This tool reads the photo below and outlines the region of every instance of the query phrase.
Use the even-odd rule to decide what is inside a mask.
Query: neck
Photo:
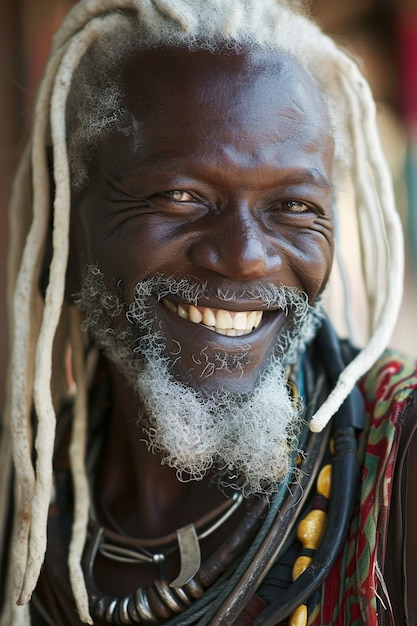
[[[224,495],[212,484],[209,476],[201,481],[179,482],[175,469],[161,464],[160,458],[148,450],[138,418],[142,411],[138,397],[131,387],[127,384],[123,376],[114,366],[110,365],[112,388],[112,410],[105,453],[99,461],[95,492],[98,511],[106,512],[124,532],[136,537],[151,538],[167,534],[194,521],[209,512],[224,500]]]

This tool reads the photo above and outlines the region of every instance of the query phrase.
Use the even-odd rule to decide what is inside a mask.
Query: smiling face
[[[312,304],[327,282],[333,254],[331,169],[333,150],[329,122],[318,87],[294,60],[274,52],[257,51],[214,55],[206,51],[171,50],[140,50],[121,67],[127,109],[132,119],[132,133],[116,132],[102,140],[92,156],[89,187],[74,201],[73,218],[81,244],[83,264],[97,264],[102,272],[107,289],[125,303],[132,303],[137,282],[159,276],[186,280],[205,286],[195,300],[175,289],[161,301],[154,300],[156,320],[154,328],[163,330],[175,377],[203,390],[213,391],[220,387],[245,392],[252,389],[275,344],[277,335],[292,326],[291,313],[259,296],[264,287],[284,285],[304,292]],[[224,354],[231,359],[243,351],[248,355],[243,368],[214,372],[209,378],[202,376],[205,363],[198,355]],[[112,323],[122,326],[128,324],[123,312]]]

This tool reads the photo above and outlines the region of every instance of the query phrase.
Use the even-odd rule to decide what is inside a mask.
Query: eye
[[[293,213],[303,213],[311,210],[311,207],[307,204],[303,202],[294,200],[295,201],[288,201],[283,203],[283,208]]]
[[[194,219],[199,217],[208,210],[207,204],[202,197],[195,192],[187,191],[183,189],[169,189],[165,191],[160,191],[148,197],[147,200],[150,207],[156,212],[162,215],[174,218],[179,218]]]
[[[189,192],[181,190],[171,190],[164,193],[165,197],[172,200],[176,202],[192,202],[195,200],[194,198]]]

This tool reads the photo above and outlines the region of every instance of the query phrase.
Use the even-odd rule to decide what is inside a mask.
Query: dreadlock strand
[[[2,615],[0,619],[0,626],[31,626],[31,623],[29,607],[28,605],[22,606],[18,606],[14,601],[10,604],[6,604]]]
[[[40,265],[48,226],[49,208],[49,185],[45,146],[45,140],[53,75],[59,62],[59,58],[50,61],[45,73],[44,81],[39,91],[35,112],[35,121],[31,148],[33,199],[33,217],[23,254],[20,270],[16,282],[13,306],[14,334],[11,371],[11,399],[10,418],[16,474],[16,481],[19,487],[11,562],[13,585],[17,596],[21,587],[27,562],[28,540],[31,523],[31,504],[34,492],[35,481],[34,470],[31,457],[31,428],[30,421],[31,399],[34,364],[34,350],[37,329],[35,321],[37,317],[38,300],[37,289]]]
[[[371,174],[366,142],[366,133],[364,133],[366,111],[368,107],[374,125],[376,124],[374,103],[369,92],[364,100],[366,105],[357,98],[363,91],[364,80],[349,59],[352,78],[351,83],[346,80],[345,91],[350,102],[354,119],[358,119],[358,124],[353,124],[353,144],[355,148],[355,157],[353,161],[355,172],[355,177],[357,192],[357,208],[362,267],[364,277],[369,309],[369,319],[370,331],[374,327],[377,318],[378,306],[378,282],[376,278],[381,265],[381,258],[386,257],[383,225],[381,221],[381,215],[374,189],[370,181]]]
[[[351,179],[354,184],[353,188],[355,209],[355,222],[359,247],[359,256],[367,308],[367,336],[369,337],[376,322],[379,303],[375,280],[383,257],[386,261],[386,249],[379,245],[380,241],[384,241],[381,215],[378,209],[374,191],[369,181],[369,162],[367,158],[367,150],[362,128],[363,120],[365,113],[359,97],[365,82],[363,76],[349,57],[338,49],[332,41],[328,40],[331,46],[332,54],[329,59],[328,65],[334,69],[333,75],[341,93],[345,95],[345,106],[349,106],[349,119],[355,123],[351,123],[348,132],[351,144],[354,149],[354,155],[350,159]],[[358,340],[352,319],[350,291],[346,270],[343,266],[343,259],[338,245],[335,245],[335,258],[340,272],[344,296],[344,315],[349,337],[355,345]],[[371,116],[375,125],[375,109],[371,98]],[[376,226],[380,226],[380,238],[377,237]],[[337,212],[335,212],[335,222],[337,228]],[[336,238],[340,237],[337,231]]]
[[[151,24],[155,16],[155,8],[151,0],[133,0],[134,7],[137,12],[137,17],[141,19],[146,24]]]
[[[12,310],[13,292],[18,272],[18,265],[24,246],[24,241],[29,229],[28,219],[23,219],[22,207],[31,205],[30,178],[31,154],[31,145],[28,141],[13,184],[12,199],[9,209],[9,227],[11,234],[8,255],[7,273],[8,279],[8,289],[7,294],[8,310]],[[14,377],[9,368],[7,377],[5,409],[3,415],[3,425],[0,443],[0,537],[4,538],[7,522],[7,515],[9,502],[13,493],[11,480],[13,463],[12,462],[12,435],[10,421],[12,388]],[[14,559],[13,553],[16,543],[12,540],[9,557],[5,588],[5,596],[6,600],[0,619],[1,626],[8,626],[12,624],[19,626],[25,626],[29,624],[29,618],[27,609],[16,605],[15,601],[18,595],[26,561],[25,557]],[[14,515],[12,537],[17,535],[19,503],[21,499],[20,488],[15,478],[14,485],[14,498],[16,505],[16,510]],[[15,319],[10,314],[8,318],[9,336],[13,336]],[[9,550],[3,541],[0,544],[0,561],[4,560],[3,551]]]
[[[225,21],[222,27],[222,35],[226,38],[230,38],[234,36],[240,25],[242,21],[243,15],[243,7],[237,3],[232,6],[228,18],[227,22]]]
[[[369,168],[366,158],[366,150],[361,131],[362,113],[350,70],[350,61],[343,55],[337,54],[335,61],[339,70],[338,80],[340,91],[344,94],[351,121],[349,129],[350,141],[354,151],[352,155],[350,164],[351,172],[351,178],[353,183],[354,203],[357,230],[359,239],[361,267],[368,309],[374,309],[374,294],[370,284],[368,271],[370,258],[369,249],[373,250],[375,246],[375,237],[371,242],[366,241],[366,237],[372,235],[367,227],[365,232],[361,237],[361,227],[367,226],[368,206],[373,203],[369,194],[367,172],[369,173]],[[373,319],[371,314],[368,319]]]
[[[84,347],[81,326],[81,316],[77,308],[72,307],[70,312],[71,332],[71,341],[74,375],[77,389],[76,393],[74,411],[74,419],[71,442],[69,451],[74,487],[74,519],[68,561],[71,585],[76,605],[81,621],[91,624],[93,623],[89,612],[88,597],[81,565],[81,559],[86,538],[89,510],[89,490],[85,467],[86,444],[87,434],[87,400],[86,371],[84,357]]]
[[[171,0],[153,0],[154,5],[160,12],[162,14],[169,18],[180,26],[184,33],[189,33],[193,31],[197,28],[197,21],[192,12],[179,0],[169,1]]]
[[[363,121],[366,132],[364,137],[367,141],[367,157],[371,167],[375,182],[375,187],[380,209],[383,217],[385,232],[389,241],[391,242],[391,255],[395,258],[396,247],[399,242],[397,238],[402,231],[398,214],[395,208],[395,196],[391,177],[387,162],[384,156],[379,135],[377,131],[377,127],[372,118],[371,107],[367,107],[364,112]],[[373,106],[372,96],[369,87],[366,83],[361,86],[366,94],[366,102],[371,101]],[[403,259],[402,249],[400,246],[399,255]],[[400,266],[395,269],[399,270]]]
[[[383,351],[395,325],[401,301],[402,289],[402,281],[398,279],[403,275],[403,261],[400,254],[403,247],[402,227],[399,218],[395,224],[395,217],[387,228],[392,256],[388,279],[388,287],[385,301],[377,324],[366,346],[346,367],[340,376],[334,389],[313,417],[310,424],[310,429],[314,432],[320,432],[334,415],[360,378],[369,370]]]
[[[24,603],[28,602],[38,579],[46,548],[46,524],[52,485],[52,460],[56,419],[51,394],[51,368],[53,340],[60,316],[63,301],[68,249],[70,194],[69,170],[66,146],[66,133],[65,106],[74,70],[88,47],[101,32],[102,19],[96,18],[89,23],[84,30],[71,41],[64,55],[56,76],[51,101],[51,126],[54,154],[54,174],[56,189],[54,208],[53,254],[50,266],[50,280],[46,291],[44,312],[36,350],[36,363],[33,398],[38,420],[37,436],[35,443],[37,458],[35,487],[32,502],[32,519],[29,546],[28,562],[19,602]]]
[[[210,6],[216,14],[213,24],[204,14],[200,25],[198,9],[188,0],[82,0],[68,14],[54,39],[48,77],[43,81],[44,104],[35,115],[35,125],[40,135],[33,150],[33,184],[35,196],[47,197],[47,201],[35,200],[34,218],[25,248],[17,281],[14,318],[19,331],[15,332],[16,356],[13,363],[17,377],[11,376],[14,418],[14,454],[16,466],[16,491],[25,491],[17,499],[18,536],[24,539],[22,546],[14,545],[10,560],[13,566],[17,555],[12,595],[15,599],[21,589],[21,601],[27,601],[36,583],[45,552],[47,513],[50,498],[55,417],[51,394],[51,368],[52,350],[62,306],[68,245],[69,196],[70,190],[65,125],[65,107],[73,73],[87,48],[111,26],[110,15],[117,11],[136,12],[139,24],[148,36],[162,41],[161,30],[169,35],[171,27],[164,18],[172,19],[183,33],[175,32],[167,42],[194,41],[193,34],[199,29],[215,42],[218,35],[258,43],[292,54],[307,66],[323,87],[328,84],[330,94],[338,74],[327,75],[340,61],[338,48],[314,26],[288,9],[288,3],[257,3],[247,0],[224,3],[220,0],[212,0]],[[387,343],[399,308],[401,293],[402,259],[401,226],[393,207],[392,187],[376,134],[371,104],[373,100],[366,90],[354,88],[354,82],[361,73],[350,70],[345,89],[355,109],[351,137],[358,137],[363,122],[364,146],[355,139],[358,160],[352,176],[359,203],[358,220],[383,221],[391,254],[387,285],[387,297],[368,345],[343,372],[334,390],[313,418],[311,430],[320,430],[336,411],[362,374],[372,365]],[[86,430],[86,388],[81,335],[74,329],[79,314],[71,313],[72,343],[77,392],[70,454],[75,496],[74,522],[69,557],[71,585],[81,619],[91,624],[80,560],[85,540],[89,505],[88,487],[84,463]],[[54,250],[42,324],[35,355],[34,345],[38,330],[33,323],[40,259],[45,240],[49,210],[48,178],[45,165],[46,130],[44,115],[49,106],[52,81],[64,52],[53,95],[52,122],[56,185],[55,218],[53,241]],[[33,396],[39,422],[36,444],[37,456],[36,477],[30,456],[29,417],[34,366],[37,374]],[[27,626],[30,622],[27,607],[8,606],[1,626]],[[365,177],[368,164],[374,169],[378,187],[377,195],[381,208],[377,215]],[[373,309],[369,264],[363,266],[368,302]],[[337,96],[333,90],[331,104],[334,128],[338,131]],[[298,22],[305,30],[305,41],[298,45]],[[337,167],[341,167],[343,142],[339,142]],[[23,571],[26,567],[29,531],[29,561],[22,590]],[[364,256],[368,253],[365,239],[361,240]],[[348,286],[342,263],[342,284]],[[20,216],[28,212],[21,200]],[[31,295],[22,293],[29,284]],[[277,41],[271,42],[272,29]],[[372,248],[377,247],[378,241],[372,240]],[[278,21],[278,8],[282,14]],[[316,56],[327,62],[317,61]],[[357,105],[356,90],[360,101]]]
[[[363,135],[366,139],[366,163],[371,166],[378,181],[377,194],[382,212],[384,230],[386,234],[390,257],[387,279],[386,297],[373,332],[367,344],[343,371],[334,389],[313,417],[310,426],[313,432],[320,432],[336,412],[361,376],[365,374],[384,350],[394,328],[401,303],[402,291],[402,278],[404,270],[404,257],[402,228],[399,216],[395,209],[394,195],[391,178],[377,133],[374,111],[374,104],[370,90],[363,79],[361,83],[363,114],[361,121],[363,128]],[[374,218],[376,217],[372,207],[368,207]]]
[[[14,181],[9,216],[10,229],[19,234],[10,242],[7,269],[8,284],[7,295],[8,310],[10,310],[13,299],[13,289],[15,285],[19,261],[24,244],[24,240],[28,227],[25,220],[19,219],[19,207],[24,203],[30,204],[30,195],[28,181],[30,174],[30,146],[28,142],[22,158]],[[7,373],[5,407],[2,419],[2,435],[0,439],[0,539],[5,536],[9,500],[11,495],[12,457],[12,435],[10,427],[11,393],[11,387],[13,378],[9,369]],[[14,335],[14,323],[13,316],[8,316],[8,323],[9,337]],[[4,542],[0,540],[0,562],[3,562],[3,552],[7,550]],[[9,583],[12,576],[8,576]]]
[[[355,343],[356,335],[357,334],[352,315],[351,307],[347,306],[352,302],[352,292],[347,270],[340,248],[341,237],[340,228],[340,221],[338,217],[337,211],[333,210],[335,244],[334,248],[335,260],[336,265],[339,276],[342,289],[343,301],[343,315],[348,335],[352,342]]]
[[[388,316],[388,320],[392,315],[396,317],[400,306],[402,291],[403,260],[404,256],[402,228],[398,214],[395,209],[395,199],[391,176],[385,159],[374,119],[374,106],[369,86],[364,83],[360,85],[365,94],[364,101],[365,105],[362,120],[364,131],[364,137],[366,142],[367,160],[370,166],[374,182],[375,193],[379,211],[378,215],[382,221],[382,234],[386,239],[386,243],[389,253],[389,265],[387,262],[387,294],[383,306],[391,311]],[[376,215],[370,214],[375,223]],[[369,208],[373,210],[373,203]]]
[[[395,208],[395,198],[391,175],[382,148],[376,125],[373,121],[369,106],[365,111],[364,120],[365,136],[367,140],[367,156],[374,176],[376,195],[382,216],[385,235],[389,252],[389,263],[387,263],[387,293],[381,311],[379,325],[386,329],[386,333],[390,335],[392,333],[401,304],[403,288],[402,278],[404,271],[404,246],[402,226],[400,218]],[[363,88],[367,93],[367,101],[373,101],[369,86],[365,84]]]
[[[112,12],[124,10],[135,10],[135,0],[82,0],[72,8],[64,19],[59,29],[53,39],[53,50],[58,49],[66,44],[75,34],[81,30],[91,21],[95,18],[106,14]]]
[[[365,236],[369,233],[373,235],[374,263],[368,265],[368,274],[367,278],[368,290],[371,292],[375,308],[371,311],[371,318],[372,328],[376,324],[384,299],[381,295],[381,279],[386,280],[386,274],[389,264],[389,248],[387,240],[387,223],[383,213],[382,202],[386,202],[379,193],[376,183],[375,175],[377,175],[372,164],[374,152],[382,156],[382,149],[376,131],[372,139],[372,128],[376,129],[376,113],[370,90],[364,100],[369,106],[363,106],[362,117],[362,125],[365,131],[363,135],[364,148],[369,169],[369,175],[368,187],[372,185],[372,198],[369,188],[369,201],[365,206],[364,216],[366,224],[362,232]],[[388,202],[389,205],[395,206],[394,195],[390,194]],[[363,83],[358,85],[359,89],[369,91],[367,87]],[[368,255],[369,251],[369,245],[366,249]],[[380,260],[383,259],[384,265]]]
[[[384,350],[394,328],[401,302],[402,290],[402,279],[404,268],[404,257],[402,229],[401,222],[396,211],[392,183],[377,131],[375,117],[375,108],[370,89],[355,66],[349,61],[354,82],[360,87],[360,97],[362,105],[361,126],[362,132],[357,128],[355,133],[356,139],[360,135],[366,139],[364,162],[356,164],[354,182],[364,194],[364,209],[377,224],[381,224],[382,219],[383,231],[387,238],[389,261],[385,299],[376,324],[365,348],[361,350],[341,374],[335,387],[313,418],[309,427],[314,433],[322,430],[341,405],[361,376],[365,374]],[[376,194],[382,213],[376,212],[368,188],[363,182],[367,167],[371,168],[373,174],[377,179]],[[375,242],[375,249],[380,242]]]
[[[23,207],[31,206],[32,200],[32,188],[30,184],[31,172],[31,164],[32,144],[29,140],[25,146],[13,183],[11,196],[11,200],[8,211],[10,238],[8,246],[7,273],[8,282],[7,287],[7,299],[8,305],[11,309],[13,300],[15,287],[27,235],[30,228],[30,216],[24,213]],[[14,321],[11,317],[8,321],[10,328],[10,334],[13,334]]]
[[[370,267],[374,268],[373,278],[377,277],[377,253],[375,247],[376,240],[373,231],[369,227],[369,214],[367,198],[367,192],[363,190],[366,185],[366,175],[362,170],[368,167],[365,156],[365,149],[361,138],[357,131],[358,124],[354,124],[352,132],[352,144],[354,147],[352,179],[355,181],[353,192],[353,202],[354,202],[356,234],[359,246],[359,258],[366,301],[366,336],[370,337],[375,319],[376,298],[374,285],[371,276]],[[353,116],[358,115],[358,110],[354,103],[351,111]],[[349,101],[349,91],[345,89],[348,99]]]

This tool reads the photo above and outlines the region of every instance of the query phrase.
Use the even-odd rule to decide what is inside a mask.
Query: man
[[[414,474],[413,435],[415,364],[384,350],[399,306],[401,277],[401,238],[389,180],[379,146],[368,87],[354,64],[291,5],[270,0],[222,3],[169,0],[98,2],[86,0],[75,7],[57,35],[39,95],[33,139],[33,223],[27,235],[26,202],[18,197],[12,210],[17,222],[11,265],[21,265],[15,286],[10,415],[14,449],[16,494],[14,534],[2,624],[282,624],[404,624],[417,619],[412,586],[417,559],[411,527],[416,511],[407,489],[407,474]],[[322,309],[330,274],[338,215],[336,196],[347,175],[352,179],[363,220],[372,222],[375,236],[385,227],[390,257],[386,300],[366,349],[360,351],[337,339]],[[374,248],[378,264],[384,260],[368,231],[363,233],[368,300]],[[49,220],[48,155],[52,172],[53,218]],[[39,284],[44,299],[39,326],[34,317]],[[29,178],[23,166],[15,194]]]

